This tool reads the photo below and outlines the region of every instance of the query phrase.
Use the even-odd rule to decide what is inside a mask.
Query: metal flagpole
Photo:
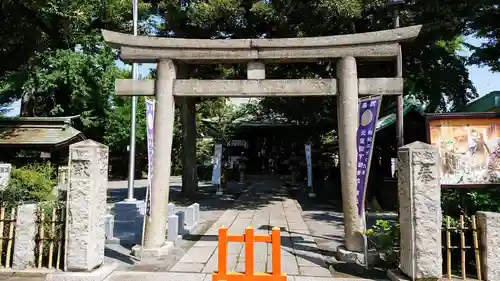
[[[367,214],[366,208],[363,212],[363,216],[364,232],[363,236],[364,242],[364,261],[365,269],[367,270],[369,269],[368,258],[368,240],[366,231],[367,231]]]
[[[403,93],[399,94],[401,95],[397,95],[396,110],[396,119],[397,141],[397,147],[400,147],[404,145],[404,124],[403,126],[404,120],[404,102]],[[404,0],[391,0],[394,5],[393,28],[399,28],[400,24],[399,5],[404,4]],[[402,59],[402,55],[401,46],[399,43],[399,49],[398,54],[396,62],[396,77],[402,78],[403,74],[402,63],[403,65]]]
[[[149,161],[152,161],[148,158],[148,185],[146,189],[145,204],[145,209],[142,228],[141,246],[141,250],[140,259],[142,262],[144,255],[144,244],[145,240],[146,222],[146,216],[149,223],[150,221],[151,223],[151,218],[149,206],[150,202],[150,194],[152,179],[152,173],[149,169],[152,169],[149,165]],[[155,102],[153,102],[153,106],[152,110],[154,113],[155,109]],[[149,131],[149,129],[150,124],[148,124],[147,125],[147,131]],[[147,116],[147,122],[149,123],[149,116]],[[149,132],[147,137],[149,138],[150,136]],[[146,113],[147,111],[147,104],[146,105]],[[149,152],[148,153],[148,157],[150,157]],[[146,104],[148,101],[146,98]],[[148,147],[148,149],[153,149],[149,147]],[[153,121],[154,123],[154,119],[153,117]],[[153,141],[154,143],[154,138]]]
[[[130,138],[129,151],[129,160],[128,183],[128,195],[126,201],[135,201],[134,194],[135,170],[135,162],[136,140],[136,122],[137,100],[137,96],[132,96],[131,122]],[[133,35],[136,36],[138,35],[138,0],[132,0],[133,10]],[[132,63],[132,79],[136,80],[139,78],[138,65],[137,63]]]

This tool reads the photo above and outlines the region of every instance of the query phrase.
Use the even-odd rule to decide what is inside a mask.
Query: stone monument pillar
[[[403,273],[410,277],[415,277],[415,280],[439,280],[442,276],[441,227],[442,223],[440,173],[438,164],[439,158],[438,149],[428,144],[420,142],[414,142],[398,149],[398,194],[399,198],[400,246],[401,263],[400,268]]]
[[[156,101],[154,127],[155,134],[154,149],[153,172],[152,189],[150,210],[151,218],[146,220],[146,228],[142,252],[145,255],[156,256],[165,254],[169,247],[166,244],[167,209],[168,203],[171,166],[171,150],[173,138],[174,116],[174,109],[175,105],[174,101],[173,88],[176,77],[176,68],[173,60],[160,60],[157,64],[157,69],[155,85],[155,97]]]
[[[362,252],[364,249],[363,237],[360,233],[362,229],[361,220],[357,210],[357,196],[356,175],[357,169],[356,165],[357,155],[356,139],[357,135],[358,109],[358,82],[356,61],[354,57],[346,57],[340,59],[337,64],[337,75],[339,96],[338,101],[338,133],[340,145],[340,157],[341,179],[343,208],[345,231],[345,246],[349,251]]]
[[[70,146],[69,166],[70,168],[68,198],[67,205],[68,210],[67,215],[67,225],[66,266],[69,271],[91,271],[100,266],[104,260],[105,239],[104,218],[106,211],[106,207],[108,172],[108,147],[91,140],[86,140]]]
[[[478,226],[480,230],[480,241],[482,250],[481,255],[482,253],[481,259],[482,271],[484,275],[484,280],[489,281],[500,280],[500,213],[486,212],[477,212]]]
[[[17,207],[16,226],[16,233],[14,242],[13,265],[13,269],[21,270],[35,267],[35,239],[37,231],[37,204],[24,204]]]
[[[8,163],[0,163],[0,190],[4,190],[8,185],[10,181],[12,168],[12,165]]]

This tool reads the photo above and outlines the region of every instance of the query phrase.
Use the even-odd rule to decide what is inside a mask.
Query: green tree
[[[474,12],[468,19],[469,32],[486,41],[479,46],[469,46],[473,51],[473,55],[471,56],[470,63],[491,67],[491,71],[500,72],[500,22],[498,19],[500,16],[500,1],[496,0],[484,0],[475,2]]]
[[[386,1],[337,0],[291,1],[250,1],[228,0],[190,1],[183,7],[177,0],[162,0],[159,5],[161,14],[166,20],[160,28],[162,36],[197,38],[266,38],[322,36],[388,29],[392,27],[392,12]],[[465,1],[440,1],[439,4],[419,0],[410,2],[404,9],[401,18],[402,25],[425,24],[426,28],[415,43],[404,46],[404,71],[406,79],[405,94],[411,94],[424,103],[429,111],[446,111],[449,104],[459,107],[476,97],[476,91],[470,81],[465,67],[466,59],[459,56],[451,49],[449,44],[437,43],[454,41],[467,30],[467,24],[460,21],[471,15],[469,8],[473,5]],[[336,112],[335,98],[324,98],[299,99],[281,98],[264,99],[263,104],[267,111],[278,113],[301,123],[315,124],[326,117],[335,120]],[[326,61],[312,64],[285,64],[268,67],[268,78],[335,77],[335,67],[329,67],[333,62]],[[394,64],[382,63],[376,64],[359,63],[359,74],[366,77],[379,76],[394,76]],[[203,65],[203,78],[224,75],[237,78],[245,78],[245,69],[237,65],[230,71],[222,73],[216,71],[217,65],[210,69]]]
[[[114,91],[114,80],[120,72],[115,65],[117,53],[103,43],[100,33],[100,28],[110,28],[122,31],[131,31],[131,1],[119,0],[108,0],[104,2],[83,0],[71,1],[67,0],[11,1],[2,1],[1,18],[2,28],[0,34],[0,61],[5,62],[0,67],[0,104],[6,104],[21,98],[22,103],[21,116],[61,116],[80,115],[80,122],[78,126],[86,136],[100,142],[104,133],[105,115],[109,109]],[[146,19],[150,5],[140,1],[141,20]],[[142,24],[141,32],[145,32],[149,24]]]
[[[31,64],[17,71],[3,77],[2,82],[1,96],[2,102],[8,102],[18,99],[22,99],[21,115],[26,117],[35,116],[65,116],[80,115],[80,129],[88,137],[100,142],[104,133],[104,125],[106,121],[103,117],[109,108],[111,98],[114,92],[114,81],[119,72],[114,63],[115,53],[108,47],[103,47],[99,53],[90,54],[83,49],[77,51],[67,50],[56,50],[39,57],[36,63]]]

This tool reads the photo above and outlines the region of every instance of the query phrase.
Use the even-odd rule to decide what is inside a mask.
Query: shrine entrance
[[[170,179],[171,153],[174,123],[174,97],[259,97],[282,96],[290,97],[332,95],[338,96],[338,135],[340,143],[340,162],[346,249],[357,252],[363,252],[362,223],[357,211],[356,177],[356,167],[357,153],[356,142],[358,111],[358,97],[377,94],[388,95],[397,95],[403,92],[403,77],[377,78],[358,78],[356,59],[383,60],[395,60],[401,52],[400,42],[413,40],[419,35],[422,25],[374,32],[324,37],[265,39],[231,39],[227,40],[166,38],[136,36],[104,30],[102,32],[105,40],[111,45],[119,49],[121,59],[127,62],[146,63],[157,63],[156,80],[142,80],[120,79],[116,81],[116,91],[118,95],[129,96],[155,96],[156,103],[154,128],[155,134],[153,171],[162,171],[154,174],[152,186],[151,218],[146,221],[144,249],[151,250],[162,247],[165,243],[165,233],[167,218],[168,190]],[[266,80],[266,63],[289,63],[327,60],[337,58],[337,79],[288,79]],[[178,69],[183,64],[216,64],[219,63],[243,63],[247,65],[247,80],[210,80],[176,79],[183,74]]]

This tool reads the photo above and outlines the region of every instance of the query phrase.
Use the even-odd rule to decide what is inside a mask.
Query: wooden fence
[[[64,249],[65,210],[64,204],[57,203],[55,204],[47,204],[43,203],[39,205],[35,220],[36,222],[36,232],[33,237],[35,248],[31,266],[38,269],[50,269],[55,270],[62,269],[63,265]],[[0,209],[0,268],[12,268],[13,264],[13,255],[15,248],[15,239],[17,212],[17,208],[1,206]]]
[[[0,268],[9,268],[12,266],[13,248],[15,234],[16,212],[16,208],[11,208],[0,206]]]
[[[59,204],[48,206],[40,206],[37,213],[37,230],[35,256],[35,260],[36,268],[63,269],[64,246],[65,214],[65,204]]]
[[[454,273],[459,272],[459,275],[462,280],[467,280],[472,277],[476,280],[482,280],[480,244],[478,239],[480,231],[477,226],[476,216],[467,217],[460,215],[458,222],[447,215],[443,230],[444,239],[443,241],[444,245],[443,249],[444,249],[445,278],[452,280],[455,278]],[[473,274],[468,274],[469,270],[473,271]]]

